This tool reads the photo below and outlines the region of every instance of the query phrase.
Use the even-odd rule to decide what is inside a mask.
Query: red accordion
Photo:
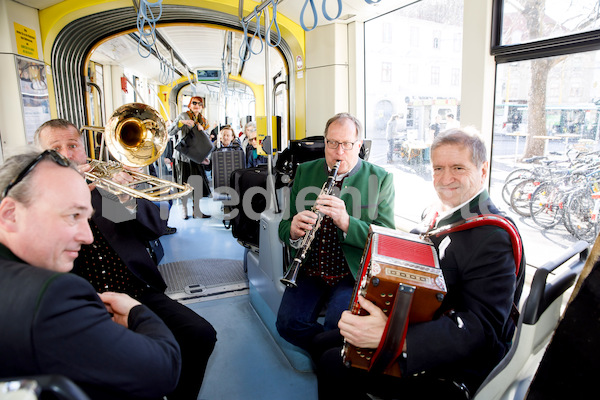
[[[361,270],[358,276],[350,308],[352,314],[367,315],[358,302],[358,295],[361,295],[378,306],[388,317],[384,335],[377,349],[358,348],[346,342],[342,353],[345,365],[400,377],[400,371],[396,362],[401,353],[408,324],[432,320],[435,312],[440,306],[446,293],[446,285],[438,261],[437,253],[431,241],[416,235],[378,226],[371,225],[366,246],[361,261]]]

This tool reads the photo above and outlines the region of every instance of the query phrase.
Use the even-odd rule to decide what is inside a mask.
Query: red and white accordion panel
[[[416,235],[378,226],[371,225],[368,238],[361,262],[361,270],[358,276],[350,308],[351,313],[362,315],[367,314],[358,304],[358,294],[376,304],[389,317],[384,335],[378,349],[362,349],[346,343],[343,351],[344,361],[346,365],[369,370],[373,370],[400,377],[399,371],[394,361],[400,356],[408,324],[429,321],[440,306],[446,293],[446,285],[439,265],[437,253],[430,240]]]

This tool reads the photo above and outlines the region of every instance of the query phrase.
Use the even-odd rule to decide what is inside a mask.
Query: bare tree
[[[545,140],[535,136],[546,136],[546,90],[548,77],[551,69],[565,60],[567,56],[531,60],[531,84],[528,96],[528,107],[529,117],[527,127],[528,134],[526,140],[524,158],[541,155],[544,153]],[[535,39],[544,38],[547,32],[552,32],[558,28],[566,32],[571,30],[565,27],[572,21],[563,21],[559,24],[546,16],[546,0],[518,0],[518,5],[526,22],[527,30],[529,37]],[[598,20],[598,4],[596,4],[588,17],[580,20],[575,29],[580,31]],[[569,4],[574,4],[573,0]]]
[[[526,141],[524,156],[526,158],[538,155],[543,155],[545,143],[543,139],[535,138],[535,136],[546,136],[546,89],[548,76],[551,65],[548,59],[537,59],[531,61],[531,84],[528,99],[529,116],[527,130],[528,128],[528,135]],[[545,14],[545,0],[529,0],[524,3],[523,11],[527,24],[528,31],[532,37],[539,38],[542,32],[542,19]]]

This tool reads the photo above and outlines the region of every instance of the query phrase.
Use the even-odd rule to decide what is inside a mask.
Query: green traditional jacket
[[[394,229],[394,209],[395,193],[393,183],[393,175],[380,167],[359,159],[357,165],[345,177],[339,197],[345,202],[347,211],[350,217],[350,224],[346,235],[338,228],[338,234],[343,252],[351,272],[355,278],[360,267],[360,261],[367,239],[370,223]],[[282,241],[289,245],[291,221],[298,212],[304,210],[310,210],[328,176],[328,170],[324,158],[302,164],[297,169],[286,212],[279,226],[279,235]]]

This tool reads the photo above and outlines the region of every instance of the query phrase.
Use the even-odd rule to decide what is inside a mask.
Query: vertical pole
[[[272,208],[276,213],[279,212],[275,190],[274,178],[272,172],[272,168],[273,158],[272,154],[274,145],[273,141],[272,126],[272,111],[271,106],[272,100],[272,82],[270,68],[270,34],[269,25],[270,19],[269,12],[269,8],[265,6],[264,11],[265,34],[264,32],[265,47],[265,83],[264,87],[265,103],[265,112],[267,121],[267,137],[270,138],[270,150],[267,156],[267,191],[269,198],[267,202],[268,204],[272,204]],[[272,18],[276,18],[275,14]]]
[[[265,85],[264,89],[265,99],[265,106],[267,121],[267,135],[272,138],[272,116],[271,103],[272,101],[271,96],[272,84],[270,68],[270,37],[269,24],[270,20],[269,11],[268,7],[265,7],[264,9],[265,19],[264,17],[265,27],[265,32],[264,36],[265,42]]]

